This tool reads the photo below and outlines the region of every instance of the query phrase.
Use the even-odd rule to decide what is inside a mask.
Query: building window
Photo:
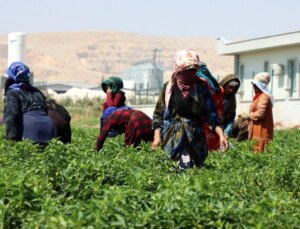
[[[243,93],[244,89],[244,73],[245,75],[244,70],[244,65],[240,65],[239,72],[239,77],[241,85],[240,86],[240,91],[242,92],[241,97],[242,98],[244,97]]]
[[[234,65],[235,69],[235,75],[239,75],[240,65],[240,56],[239,55],[235,55],[234,57],[235,67]]]
[[[266,61],[264,63],[264,72],[269,72],[269,63],[270,62]]]
[[[244,65],[240,65],[240,69],[239,74],[241,83],[243,86],[244,76]]]
[[[289,60],[287,64],[288,83],[289,83],[288,87],[290,91],[290,97],[293,97],[293,93],[296,88],[296,77],[295,79],[296,73],[296,69],[295,62],[297,61],[293,60]]]

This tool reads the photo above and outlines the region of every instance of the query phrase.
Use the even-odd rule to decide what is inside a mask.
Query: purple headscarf
[[[31,75],[29,67],[24,64],[21,62],[13,62],[9,67],[7,70],[7,74],[9,78],[16,82],[9,87],[10,88],[14,90],[20,90],[20,87],[25,83],[29,83],[30,81],[30,75]]]

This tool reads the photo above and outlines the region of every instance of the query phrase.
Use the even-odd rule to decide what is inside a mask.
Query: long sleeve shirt
[[[140,111],[134,110],[120,110],[114,112],[107,117],[101,130],[97,138],[96,145],[96,150],[98,151],[102,148],[110,130],[113,129],[120,133],[125,133],[125,143],[128,145],[132,145],[137,146],[142,140],[147,141],[153,141],[152,121],[147,115]]]
[[[119,91],[114,94],[111,92],[107,92],[107,95],[105,103],[103,105],[103,112],[109,107],[113,106],[116,107],[125,106],[125,104],[126,98],[124,92],[120,91]]]
[[[33,87],[28,87],[27,91],[22,89],[18,91],[14,90],[8,90],[5,96],[4,113],[4,120],[6,127],[6,138],[13,140],[22,140],[22,121],[23,113],[30,111],[43,111],[47,113],[47,108],[44,95],[37,89]]]

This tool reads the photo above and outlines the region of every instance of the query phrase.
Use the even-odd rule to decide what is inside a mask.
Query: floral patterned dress
[[[161,130],[162,147],[164,151],[169,152],[172,159],[178,160],[181,168],[188,168],[194,166],[201,166],[207,157],[208,153],[204,124],[208,122],[212,130],[214,130],[216,126],[220,126],[220,120],[218,116],[215,104],[206,83],[198,80],[189,99],[184,99],[178,88],[179,87],[175,84],[170,97],[169,102],[165,100],[167,91],[167,84],[164,85],[154,111],[153,118],[153,129],[160,128]]]

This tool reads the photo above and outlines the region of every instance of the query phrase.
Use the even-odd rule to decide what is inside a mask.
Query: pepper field
[[[54,140],[43,152],[26,140],[16,144],[2,139],[0,143],[0,227],[7,228],[175,228],[300,228],[300,130],[276,131],[274,140],[269,146],[269,152],[259,155],[251,152],[251,143],[247,142],[239,143],[233,142],[235,147],[224,153],[210,153],[203,168],[188,170],[184,172],[177,171],[176,162],[170,160],[167,154],[160,150],[152,151],[149,144],[144,143],[138,148],[124,147],[123,136],[108,140],[99,154],[94,149],[98,129],[88,129],[74,128],[72,144],[66,145]],[[4,128],[0,127],[0,134],[4,137]]]

